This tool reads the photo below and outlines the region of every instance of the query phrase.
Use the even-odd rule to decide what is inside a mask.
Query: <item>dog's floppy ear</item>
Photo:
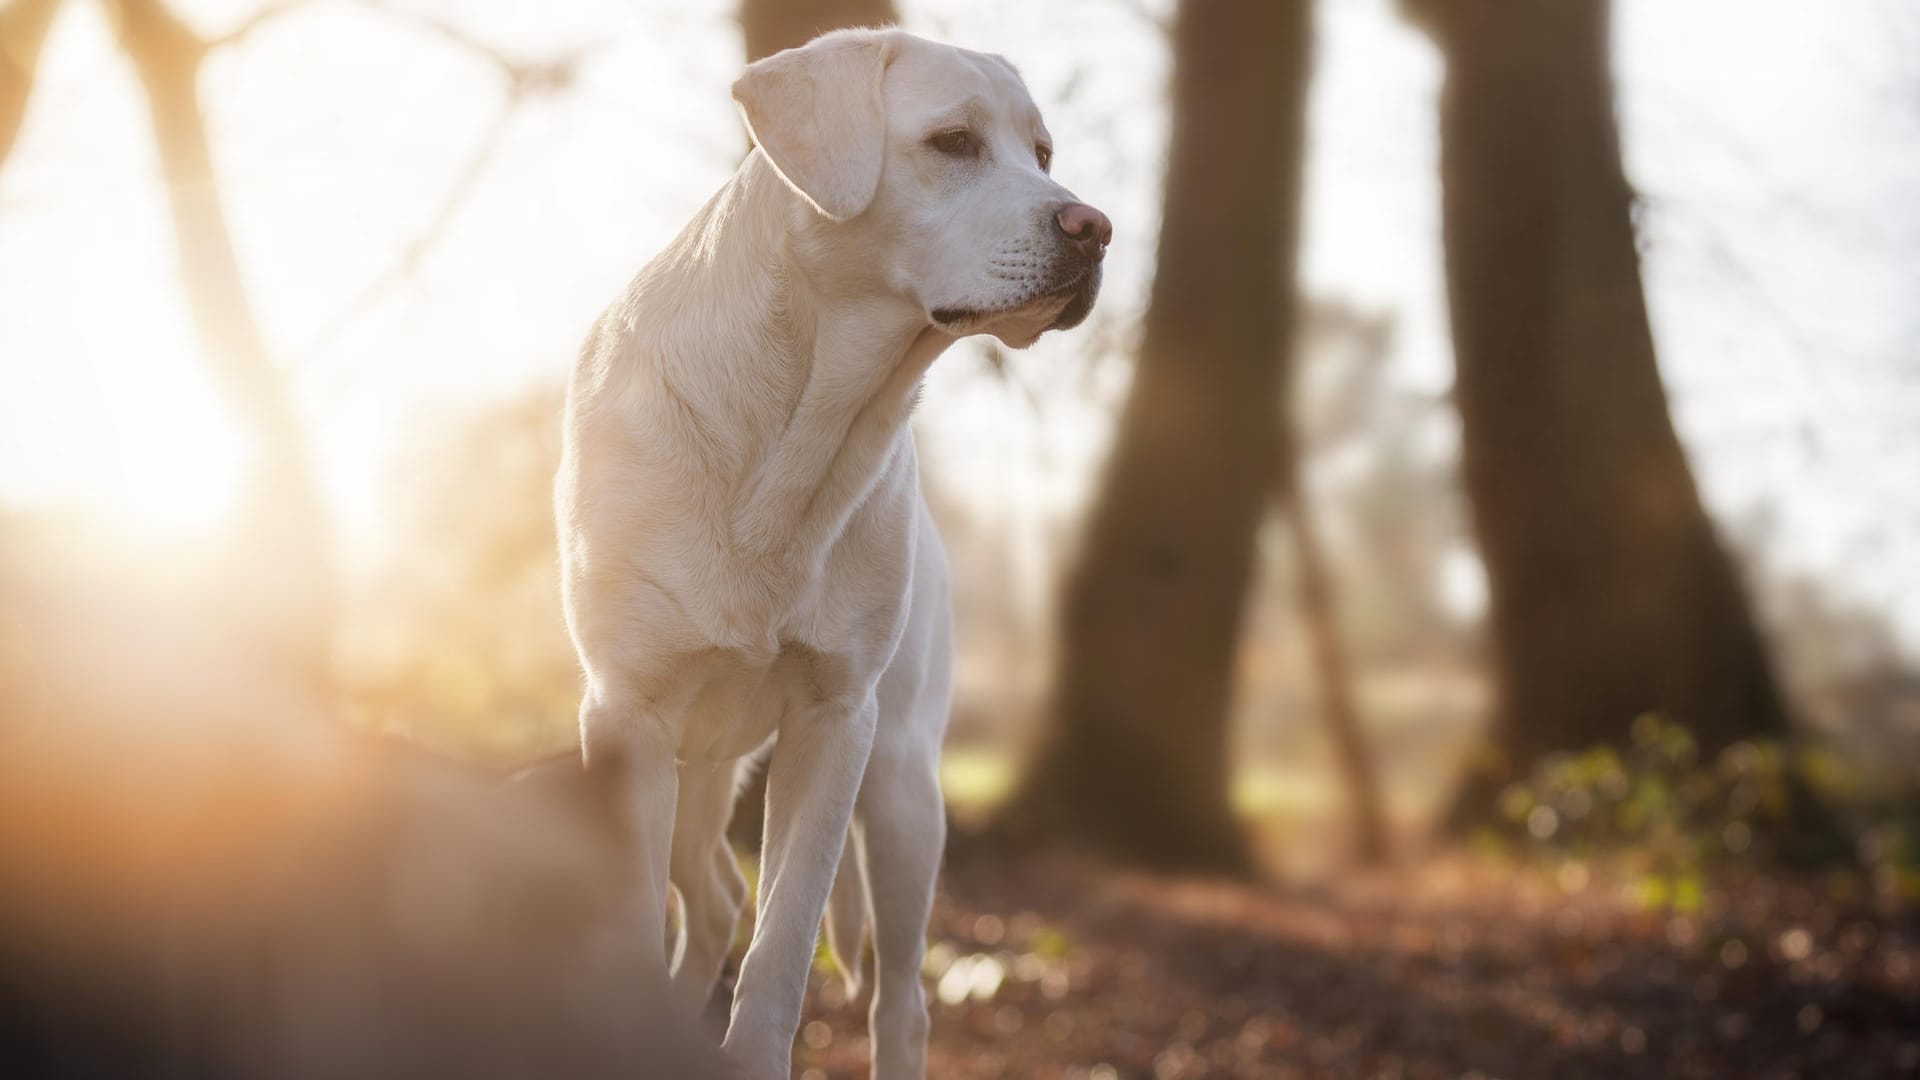
[[[843,221],[864,211],[875,195],[881,175],[885,138],[882,83],[891,48],[886,37],[868,32],[830,34],[799,48],[786,50],[751,64],[731,89],[755,141],[787,182],[830,218]]]

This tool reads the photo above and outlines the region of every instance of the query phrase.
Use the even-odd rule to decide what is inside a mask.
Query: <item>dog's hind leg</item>
[[[867,905],[865,876],[861,868],[856,830],[846,841],[829,896],[826,915],[826,934],[830,953],[843,978],[849,1001],[859,995],[863,984],[862,962],[867,930]]]
[[[924,1076],[929,1017],[922,979],[926,933],[944,846],[945,816],[935,758],[914,745],[877,745],[860,794],[856,823],[869,894],[875,956],[875,982],[869,1017],[874,1080],[920,1080]]]
[[[734,765],[691,762],[679,766],[679,788],[672,848],[671,879],[681,901],[683,948],[672,978],[677,993],[697,1011],[705,1008],[724,965],[746,894],[746,884],[726,835],[735,793]]]

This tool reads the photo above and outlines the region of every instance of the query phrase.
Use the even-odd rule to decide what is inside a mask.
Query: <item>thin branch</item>
[[[234,44],[285,15],[329,2],[345,2],[423,32],[491,67],[505,81],[504,98],[489,128],[452,181],[425,228],[401,249],[390,266],[357,294],[321,331],[314,344],[324,347],[375,304],[387,292],[416,273],[428,253],[448,232],[503,144],[516,109],[528,99],[565,90],[572,85],[588,51],[576,50],[537,61],[515,57],[450,21],[424,11],[379,0],[286,0],[264,7],[206,45],[210,49]]]
[[[319,686],[325,679],[325,660],[332,619],[333,581],[325,513],[298,418],[248,296],[226,215],[198,98],[198,79],[206,52],[205,43],[160,0],[112,0],[122,42],[143,87],[171,212],[181,284],[209,372],[225,395],[235,419],[249,431],[257,457],[248,513],[261,541],[276,556],[270,579],[261,584],[275,593],[280,611],[289,615],[288,658]]]
[[[492,123],[446,191],[429,222],[401,251],[388,268],[366,286],[326,324],[315,340],[314,347],[325,348],[380,300],[382,296],[415,274],[431,249],[439,243],[467,202],[503,143],[520,99],[511,94],[501,105]]]
[[[1354,856],[1361,864],[1376,865],[1386,860],[1390,851],[1389,830],[1374,751],[1367,737],[1355,691],[1352,661],[1342,636],[1332,568],[1328,564],[1310,496],[1304,489],[1296,455],[1281,464],[1280,503],[1290,529],[1298,578],[1299,617],[1304,625],[1322,716],[1346,792],[1354,830]]]
[[[341,0],[424,32],[494,68],[519,95],[560,90],[570,84],[582,58],[578,52],[533,62],[516,58],[452,22],[426,12],[380,0]],[[206,41],[205,48],[210,50],[239,43],[260,29],[294,13],[335,0],[284,0],[265,6],[223,33]]]
[[[584,55],[579,50],[544,60],[530,61],[513,57],[455,24],[429,13],[376,0],[354,0],[362,7],[432,34],[446,43],[490,64],[507,80],[511,94],[517,97],[563,90],[571,84]]]
[[[322,349],[373,306],[386,293],[414,275],[431,249],[441,241],[472,195],[505,140],[518,107],[531,97],[556,92],[570,86],[586,53],[577,51],[535,64],[512,60],[450,25],[422,15],[423,22],[457,43],[463,43],[492,60],[508,81],[505,96],[490,126],[446,191],[428,224],[403,248],[392,264],[354,297],[321,331],[314,344]]]
[[[319,0],[283,0],[283,2],[266,5],[224,32],[206,39],[205,46],[209,51],[235,45],[270,23],[275,22],[287,15],[317,6]]]
[[[438,36],[451,45],[463,49],[489,61],[504,72],[510,73],[520,67],[519,63],[489,43],[474,36],[463,28],[434,15],[408,7],[391,5],[377,0],[356,0],[359,5],[400,22],[404,22]]]

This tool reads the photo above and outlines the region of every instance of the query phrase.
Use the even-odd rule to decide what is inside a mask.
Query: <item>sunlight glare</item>
[[[29,416],[14,411],[0,438],[0,459],[10,463],[0,483],[0,500],[12,507],[46,507],[83,512],[154,539],[174,539],[213,531],[227,518],[236,503],[247,456],[246,442],[204,380],[157,373],[143,377],[129,366],[119,395],[79,402],[74,395],[45,395]]]
[[[101,12],[90,5],[71,6],[46,46],[41,79],[0,192],[0,392],[0,510],[84,514],[140,540],[192,539],[216,530],[235,505],[248,462],[248,444],[207,370],[177,285],[177,266],[163,189],[152,182],[151,142],[131,79]]]

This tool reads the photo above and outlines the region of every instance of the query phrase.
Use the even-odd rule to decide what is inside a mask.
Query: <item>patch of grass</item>
[[[1628,748],[1599,747],[1549,758],[1527,780],[1510,785],[1500,796],[1501,826],[1475,838],[1485,848],[1565,860],[1586,860],[1602,853],[1621,863],[1636,879],[1629,893],[1642,907],[1688,914],[1700,908],[1703,872],[1716,864],[1764,862],[1774,855],[1772,838],[1791,826],[1792,780],[1797,776],[1862,827],[1859,855],[1873,887],[1883,898],[1907,904],[1920,899],[1920,835],[1911,816],[1888,809],[1904,805],[1844,758],[1820,747],[1790,747],[1767,740],[1742,741],[1703,761],[1691,732],[1657,713],[1636,719]],[[1837,868],[1833,874],[1835,889],[1855,889],[1857,869]]]

